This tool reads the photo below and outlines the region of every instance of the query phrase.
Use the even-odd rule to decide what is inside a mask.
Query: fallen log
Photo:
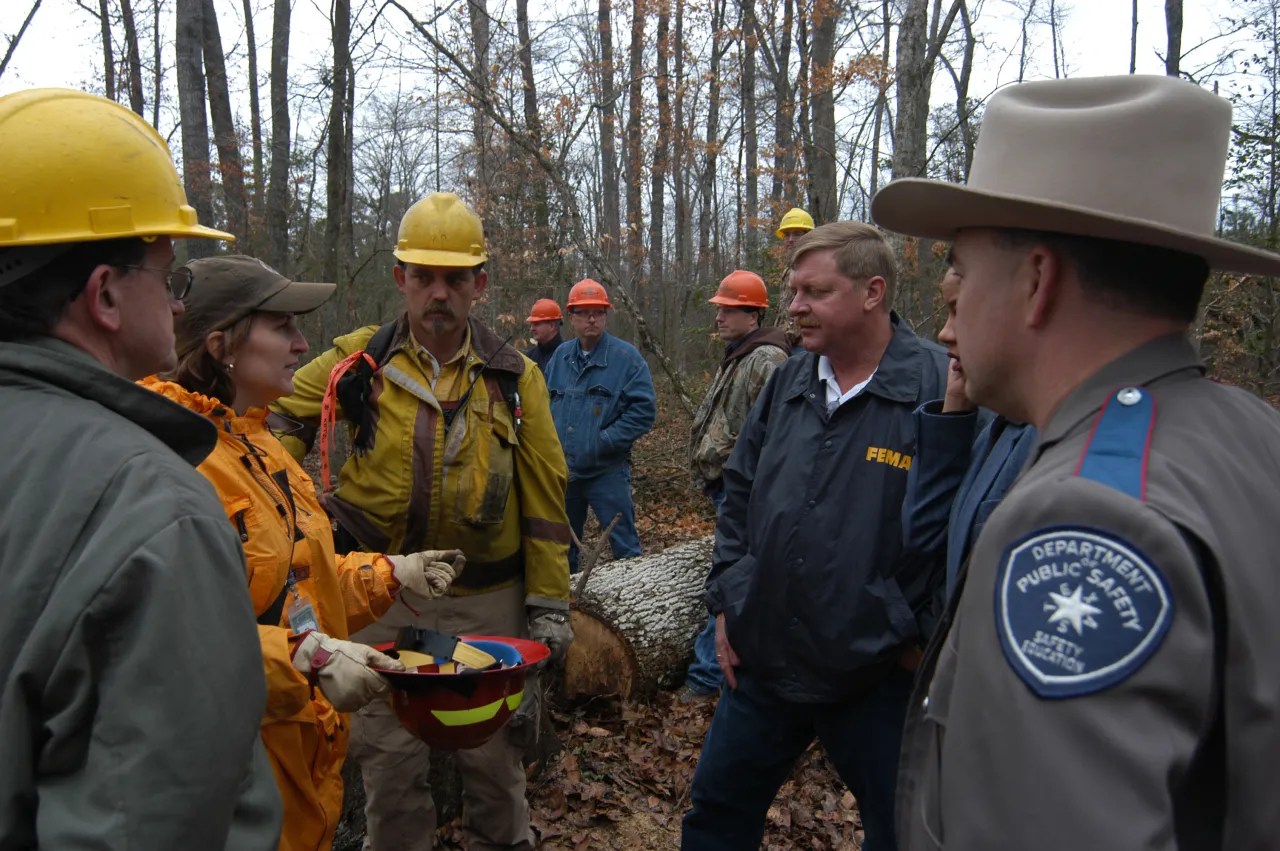
[[[694,641],[706,624],[707,614],[703,596],[706,576],[710,568],[714,538],[707,537],[651,555],[597,564],[572,604],[571,619],[575,637],[566,658],[563,692],[570,699],[598,696],[640,697],[682,681],[691,658]]]

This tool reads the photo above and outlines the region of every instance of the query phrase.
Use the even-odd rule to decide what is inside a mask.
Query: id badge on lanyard
[[[309,630],[319,631],[319,626],[314,607],[311,602],[299,595],[292,569],[289,572],[288,588],[294,599],[289,605],[286,612],[291,632],[296,635],[302,634]]]

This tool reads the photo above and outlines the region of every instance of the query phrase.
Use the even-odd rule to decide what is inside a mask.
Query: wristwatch
[[[569,619],[567,613],[555,611],[550,611],[539,615],[537,619],[544,620],[559,624],[567,624]]]

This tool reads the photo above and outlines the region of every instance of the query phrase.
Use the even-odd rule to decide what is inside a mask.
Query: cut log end
[[[623,636],[595,615],[575,609],[570,615],[575,638],[569,648],[565,661],[564,694],[571,699],[595,696],[613,696],[630,697],[636,677],[636,662],[634,654]]]

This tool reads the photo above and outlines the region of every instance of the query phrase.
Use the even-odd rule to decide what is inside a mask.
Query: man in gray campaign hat
[[[898,839],[903,849],[1187,849],[1272,847],[1280,833],[1272,776],[1280,751],[1280,675],[1271,653],[1280,643],[1280,573],[1272,564],[1280,542],[1280,414],[1244,391],[1209,381],[1187,336],[1210,269],[1280,275],[1280,256],[1213,237],[1231,129],[1231,105],[1192,84],[1167,77],[1128,76],[1029,83],[1006,88],[990,99],[967,186],[911,179],[888,184],[873,200],[872,216],[888,230],[954,242],[950,261],[960,281],[954,329],[971,401],[1036,427],[1042,435],[1022,476],[985,524],[922,666],[908,720],[898,787]]]

